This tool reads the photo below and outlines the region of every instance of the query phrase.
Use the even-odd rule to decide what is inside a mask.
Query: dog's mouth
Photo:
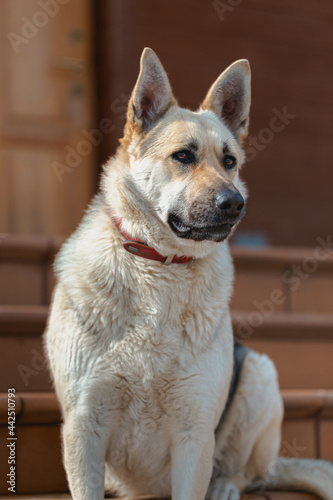
[[[186,239],[191,239],[195,241],[211,240],[213,241],[220,242],[227,238],[230,234],[233,228],[236,224],[236,222],[232,223],[221,223],[214,225],[206,225],[202,226],[190,225],[185,224],[181,219],[181,218],[174,214],[170,214],[168,218],[168,223],[171,229],[178,237]]]

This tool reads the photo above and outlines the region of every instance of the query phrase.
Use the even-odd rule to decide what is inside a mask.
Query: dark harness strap
[[[235,341],[234,344],[234,359],[233,372],[229,389],[229,392],[226,404],[221,416],[220,420],[214,433],[217,434],[224,416],[227,412],[231,404],[237,389],[242,368],[244,360],[250,349],[242,345]]]

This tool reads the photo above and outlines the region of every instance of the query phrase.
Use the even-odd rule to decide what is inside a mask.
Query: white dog
[[[194,112],[178,107],[165,72],[153,50],[145,49],[141,61],[141,71],[130,100],[124,136],[115,156],[106,164],[100,192],[94,199],[81,225],[63,247],[56,261],[57,284],[45,339],[47,353],[63,415],[64,461],[73,500],[101,500],[106,489],[123,496],[153,495],[163,497],[172,495],[174,500],[203,500],[207,494],[212,500],[237,500],[241,492],[260,482],[260,487],[295,488],[316,492],[327,500],[333,498],[333,467],[325,461],[295,461],[278,458],[283,410],[274,365],[267,357],[234,345],[229,309],[233,278],[233,268],[227,241],[244,214],[245,189],[238,176],[244,157],[240,146],[247,134],[250,103],[250,67],[246,60],[236,61],[213,84],[199,110]]]

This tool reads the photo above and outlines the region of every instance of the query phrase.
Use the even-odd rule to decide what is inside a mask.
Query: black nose
[[[244,200],[240,193],[236,191],[227,190],[222,192],[217,196],[216,203],[217,206],[223,213],[227,218],[235,218],[239,216],[242,211],[244,207]]]

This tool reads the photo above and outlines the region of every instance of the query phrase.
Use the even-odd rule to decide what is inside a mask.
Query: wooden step
[[[284,403],[285,411],[285,419],[290,420],[295,420],[318,417],[323,418],[333,418],[333,390],[319,389],[308,389],[304,390],[294,389],[286,389],[281,391]],[[54,392],[50,391],[48,392],[16,392],[16,404],[15,408],[16,422],[20,424],[57,424],[61,423],[61,414],[59,404]],[[0,425],[5,425],[7,421],[7,392],[0,392]]]
[[[233,318],[234,333],[237,340],[261,352],[267,353],[274,361],[278,370],[281,388],[332,388],[333,372],[333,315],[294,313],[275,313],[270,315],[241,311],[233,311]],[[0,365],[0,391],[5,391],[10,384],[20,391],[44,391],[51,390],[50,378],[45,365],[42,341],[42,335],[45,328],[48,312],[48,306],[2,306],[0,308],[0,349],[7,354]]]
[[[267,308],[267,302],[273,302],[275,312],[308,312],[333,314],[333,249],[329,248],[330,242],[321,241],[316,248],[271,247],[257,248],[231,247],[236,269],[235,291],[232,301],[232,308],[255,312],[262,302]],[[0,235],[0,304],[44,305],[49,304],[54,283],[52,264],[54,257],[64,240],[60,238],[37,236]],[[279,291],[281,295],[275,304],[274,299]]]
[[[242,495],[241,500],[319,500],[319,497],[308,493],[298,492],[267,492],[260,494]]]
[[[233,311],[234,336],[244,344],[260,352],[268,354],[276,365],[279,376],[279,383],[282,388],[332,388],[333,372],[333,314],[281,313],[266,314],[257,312]]]
[[[10,387],[14,387],[19,391],[40,391],[51,390],[50,376],[46,366],[42,340],[42,335],[46,325],[48,310],[48,306],[29,306],[13,305],[9,306],[0,305],[0,351],[7,354],[3,357],[0,366],[0,391],[5,391]]]
[[[67,491],[67,483],[62,464],[60,433],[60,415],[58,403],[53,393],[35,394],[22,394],[16,393],[16,415],[15,430],[16,444],[15,449],[16,485],[16,493],[38,493],[61,492]],[[8,443],[7,412],[8,398],[6,393],[0,395],[0,430],[1,442]],[[8,471],[8,448],[3,445],[0,449],[0,471]],[[3,473],[0,477],[0,494],[6,494],[8,485],[6,477]]]
[[[19,337],[32,336],[40,336],[44,331],[49,310],[48,306],[12,305],[0,305],[0,335],[7,336],[15,336]]]
[[[233,309],[241,309],[255,312],[261,305],[267,308],[273,305],[275,312],[308,312],[333,314],[333,248],[330,248],[330,238],[326,242],[320,239],[316,248],[271,247],[259,249],[255,248],[232,247],[232,254],[234,259],[236,274],[234,295],[231,304]]]
[[[64,240],[62,238],[26,235],[0,235],[0,304],[49,305],[54,283],[54,278],[52,268],[54,257]]]
[[[260,494],[242,495],[240,500],[318,500],[318,497],[307,493],[291,492],[266,492],[268,493]],[[0,495],[0,500],[71,500],[71,496],[65,493],[63,494],[39,494],[31,496],[32,495],[13,495],[9,496],[5,495],[4,496]],[[138,497],[132,500],[159,500],[152,497]]]
[[[16,393],[16,430],[17,444],[16,451],[17,493],[49,493],[66,491],[67,485],[61,457],[60,430],[61,417],[58,404],[54,393]],[[324,458],[333,461],[333,391],[322,390],[292,391],[284,390],[282,394],[285,405],[285,419],[283,425],[282,441],[280,455],[298,458]],[[7,420],[7,393],[1,393],[0,398],[0,440],[5,443],[8,437]],[[0,470],[4,471],[8,468],[7,461],[7,450],[4,445],[0,450]],[[0,481],[0,494],[5,494],[7,486],[3,475]]]

